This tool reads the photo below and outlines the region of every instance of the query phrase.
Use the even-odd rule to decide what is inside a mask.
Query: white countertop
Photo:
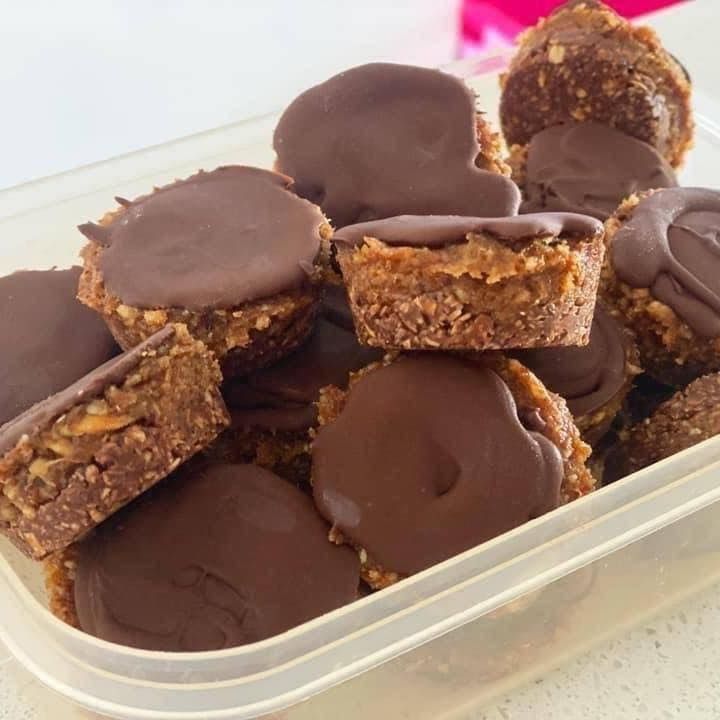
[[[490,706],[469,716],[467,720],[572,720],[588,718],[595,720],[655,719],[716,720],[720,717],[720,641],[720,584],[671,612],[598,647],[538,680],[499,699]],[[720,21],[720,3],[712,0],[696,0],[658,13],[649,21],[660,33],[669,49],[680,58],[690,72],[697,87],[713,94],[719,56],[716,34]],[[75,720],[89,716],[72,708],[41,687],[12,659],[4,659],[6,652],[0,646],[0,720]],[[362,49],[356,49],[356,58],[362,58]],[[417,56],[405,60],[421,62]]]

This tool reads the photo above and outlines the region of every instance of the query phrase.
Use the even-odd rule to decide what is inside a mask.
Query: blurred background
[[[360,0],[172,0],[69,0],[65,2],[46,0],[0,0],[0,87],[2,91],[2,139],[0,143],[0,188],[6,187],[282,108],[299,91],[342,69],[373,59],[436,66],[470,54],[494,51],[510,45],[515,35],[557,5],[559,0]],[[671,4],[673,0],[619,0],[609,3],[630,16]]]

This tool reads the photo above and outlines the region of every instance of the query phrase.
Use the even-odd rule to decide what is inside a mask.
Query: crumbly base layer
[[[591,120],[612,126],[652,145],[675,167],[679,166],[692,143],[694,127],[690,103],[691,85],[683,69],[663,48],[658,37],[650,28],[633,26],[601,3],[589,0],[562,9],[524,33],[509,69],[501,78],[502,92],[500,111],[502,130],[509,145],[523,145],[544,128],[564,122],[581,122]]]
[[[720,433],[720,373],[716,373],[696,379],[682,391],[678,392],[658,407],[650,417],[634,426],[625,434],[617,451],[615,475],[623,476],[641,469],[688,448]]]
[[[527,163],[529,148],[529,144],[522,145],[514,144],[509,149],[509,153],[506,161],[511,170],[511,178],[518,186],[523,194],[523,198],[525,198],[525,186],[527,175]]]
[[[80,629],[80,625],[74,597],[74,591],[76,571],[76,558],[77,554],[75,546],[71,546],[55,553],[46,558],[43,564],[44,577],[49,609],[57,618],[74,627]]]
[[[671,386],[660,383],[644,372],[634,380],[633,387],[627,397],[623,408],[624,426],[628,427],[643,421],[655,412],[657,408],[675,394],[676,389]]]
[[[480,169],[501,174],[509,177],[511,173],[511,168],[504,159],[505,149],[504,142],[500,133],[494,131],[488,122],[482,114],[476,115],[476,134],[480,151],[476,159],[475,164]]]
[[[604,248],[601,238],[561,240],[554,238],[541,238],[513,245],[484,234],[471,234],[466,242],[441,248],[395,247],[371,238],[357,248],[339,248],[338,259],[348,290],[358,338],[365,344],[390,349],[471,349],[478,350],[587,344],[589,336]]]
[[[307,487],[310,479],[309,433],[301,431],[279,431],[273,432],[269,430],[236,428],[231,426],[220,435],[215,442],[206,449],[205,454],[210,458],[233,463],[254,463],[270,470],[301,488]]]
[[[229,420],[219,389],[221,377],[217,362],[201,341],[192,338],[183,326],[178,325],[172,338],[144,358],[119,386],[111,385],[99,396],[79,403],[29,436],[23,436],[13,449],[0,458],[0,528],[29,556],[39,559],[72,543],[121,507],[163,478],[188,458],[210,443]]]
[[[106,289],[99,263],[102,247],[90,242],[82,252],[84,266],[79,285],[78,297],[82,302],[100,313],[120,346],[124,349],[130,349],[166,325],[172,323],[184,323],[192,335],[206,344],[221,361],[224,373],[229,376],[242,374],[280,359],[304,341],[311,331],[317,308],[318,291],[313,282],[300,289],[281,293],[263,300],[250,301],[232,309],[193,311],[180,308],[166,308],[144,309],[128,306]]]
[[[701,375],[720,370],[720,338],[711,339],[700,337],[667,305],[655,299],[649,289],[631,287],[618,279],[613,269],[610,255],[613,239],[617,232],[632,215],[633,211],[643,197],[650,195],[653,191],[627,198],[606,222],[606,241],[608,248],[608,259],[603,268],[600,293],[613,313],[635,331],[640,351],[640,361],[643,368],[659,382],[680,387]]]
[[[473,361],[491,368],[500,375],[509,388],[519,407],[535,407],[544,423],[542,433],[559,449],[563,459],[564,477],[561,488],[561,502],[565,504],[592,491],[595,485],[595,480],[586,464],[591,451],[589,446],[583,441],[564,400],[546,389],[536,376],[516,360],[510,359],[499,353],[489,353],[481,355],[469,355]],[[354,544],[350,538],[346,538],[337,528],[333,527],[329,534],[330,541],[339,544],[349,544],[354,546],[358,552],[361,564],[361,578],[374,589],[384,588],[400,580],[403,576],[370,557],[365,549]],[[320,426],[332,423],[343,410],[348,392],[334,386],[329,386],[321,390],[318,406],[318,418]],[[351,375],[350,388],[366,374],[382,365],[375,363]],[[382,364],[390,364],[397,356],[388,355]]]

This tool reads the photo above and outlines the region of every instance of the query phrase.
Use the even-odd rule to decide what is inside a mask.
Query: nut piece
[[[122,428],[134,422],[134,418],[128,415],[123,414],[117,415],[97,415],[85,414],[80,419],[69,422],[69,428],[73,435],[96,434],[100,434]]]
[[[125,320],[128,321],[134,321],[138,314],[138,312],[135,308],[128,306],[124,304],[119,304],[116,309],[117,314]]]
[[[560,64],[563,62],[565,55],[565,47],[561,45],[552,44],[548,51],[548,59],[551,64]]]

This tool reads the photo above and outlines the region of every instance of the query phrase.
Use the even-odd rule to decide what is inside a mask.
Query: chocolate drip
[[[614,236],[610,250],[611,262],[618,278],[632,287],[649,289],[653,296],[670,307],[695,332],[704,338],[720,337],[720,191],[698,188],[671,188],[661,190],[641,200],[628,219]]]
[[[543,236],[561,237],[566,235],[594,238],[603,232],[603,224],[593,218],[578,214],[557,212],[531,214],[501,218],[491,218],[448,216],[402,216],[348,226],[338,231],[333,240],[339,245],[359,245],[368,237],[379,239],[390,245],[428,247],[440,247],[464,242],[470,233],[486,233],[505,240],[520,240]]]

